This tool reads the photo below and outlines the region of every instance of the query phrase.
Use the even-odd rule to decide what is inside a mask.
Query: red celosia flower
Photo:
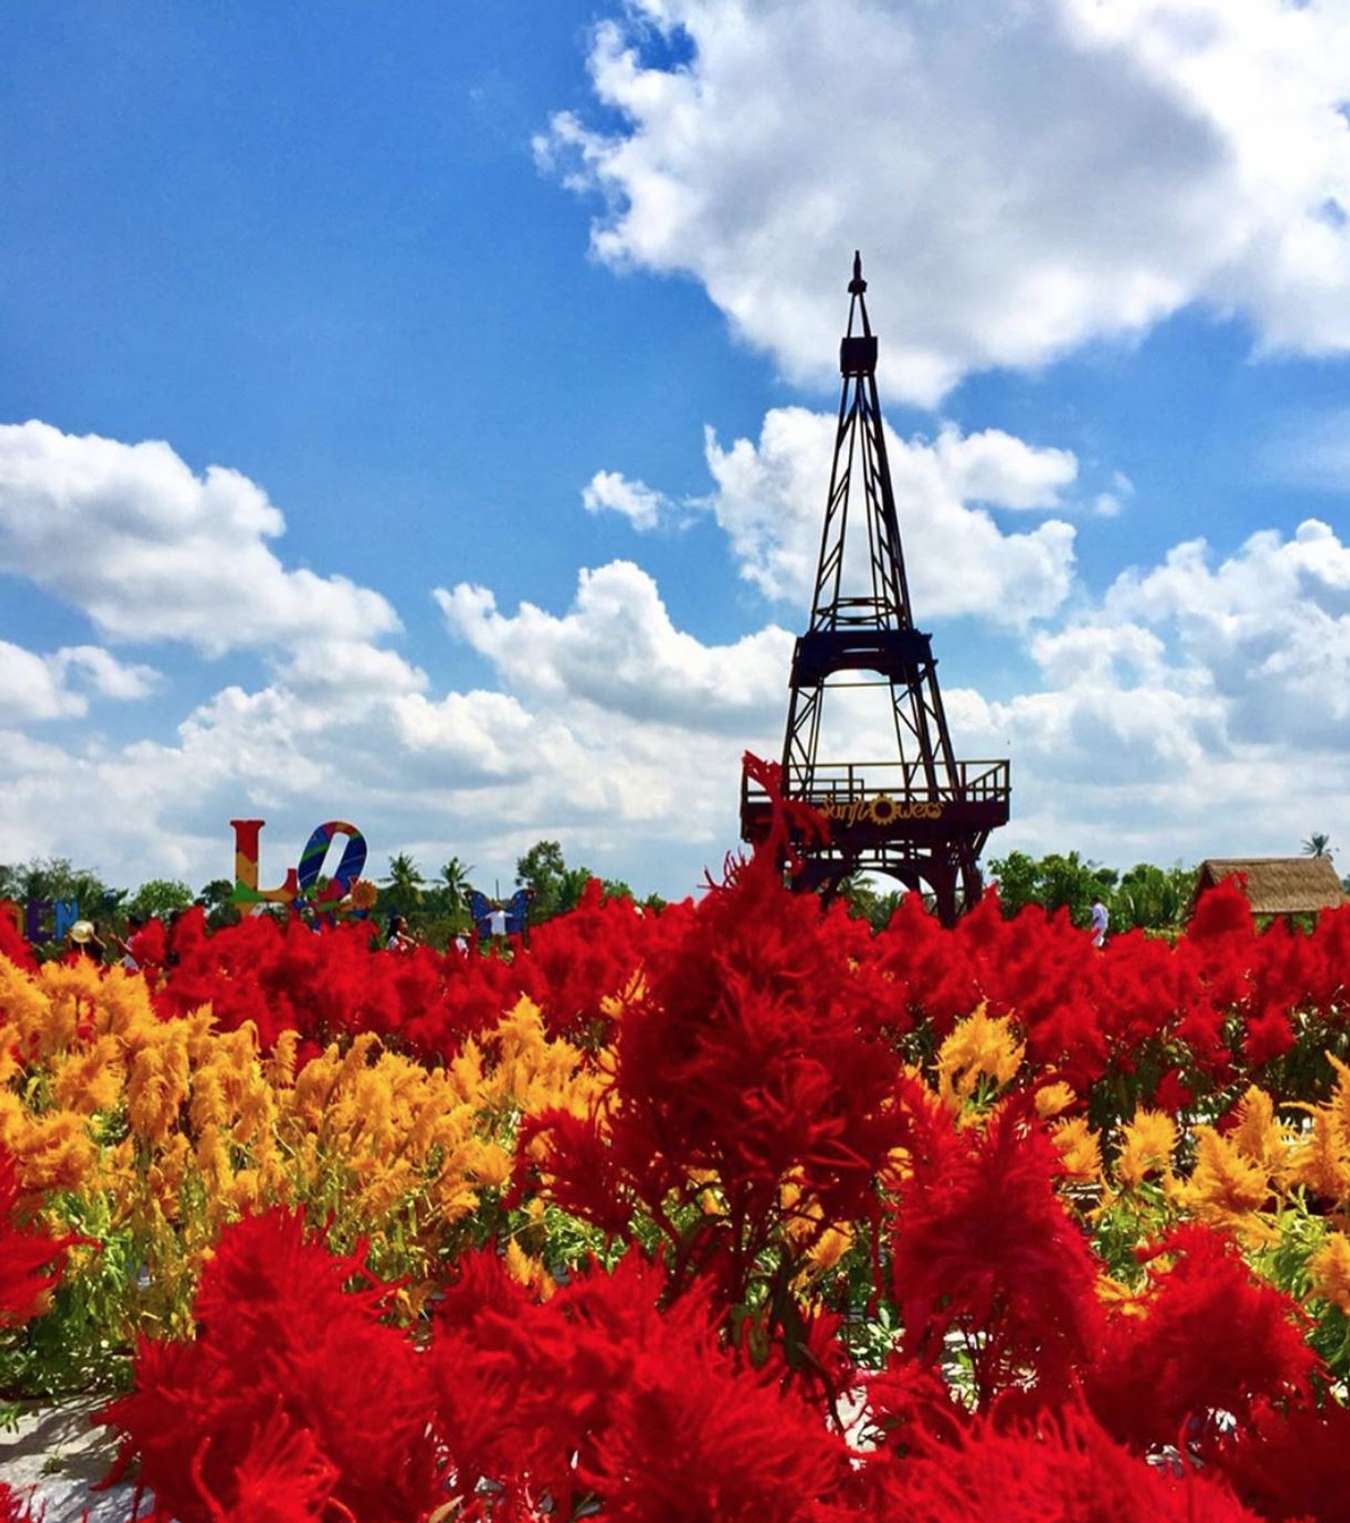
[[[871,944],[870,932],[837,904],[826,910],[815,896],[789,893],[766,853],[739,864],[690,912],[661,925],[646,943],[642,996],[629,1002],[617,1034],[615,1077],[605,1108],[607,1142],[595,1128],[551,1116],[526,1132],[525,1147],[544,1148],[559,1200],[611,1231],[621,1225],[630,1201],[642,1204],[670,1238],[672,1275],[681,1286],[691,1273],[717,1270],[728,1306],[741,1302],[760,1255],[784,1220],[782,1185],[789,1180],[812,1207],[819,1232],[835,1222],[875,1219],[880,1207],[873,1180],[899,1137],[900,1120],[890,1102],[897,1064],[874,1019],[875,980],[859,980],[856,970]],[[725,1213],[705,1219],[693,1237],[676,1229],[666,1210],[672,1192],[691,1202],[710,1178],[725,1203]],[[780,1237],[779,1252],[808,1250],[808,1239],[787,1246]]]
[[[888,1451],[898,1457],[909,1453],[925,1438],[944,1444],[953,1444],[972,1418],[970,1412],[957,1405],[944,1381],[929,1367],[901,1354],[893,1354],[884,1369],[866,1379],[867,1427],[876,1452]]]
[[[41,1523],[46,1509],[39,1507],[35,1509],[33,1492],[21,1493],[14,1490],[3,1481],[0,1481],[0,1523]]]
[[[1174,1067],[1164,1073],[1159,1080],[1153,1099],[1153,1107],[1173,1115],[1191,1105],[1194,1098],[1192,1090],[1183,1082],[1179,1071]]]
[[[1243,1054],[1250,1069],[1255,1070],[1271,1059],[1281,1055],[1294,1045],[1295,1037],[1289,1017],[1283,1009],[1271,1006],[1248,1021],[1243,1048]]]
[[[867,1515],[903,1519],[907,1523],[1121,1523],[1262,1523],[1258,1516],[1237,1502],[1219,1480],[1188,1470],[1183,1476],[1147,1463],[1117,1446],[1089,1416],[1071,1407],[1056,1416],[1044,1416],[1035,1423],[1002,1428],[986,1420],[945,1444],[921,1438],[916,1452],[901,1460],[881,1459],[881,1474],[863,1478],[874,1496]]]
[[[668,1288],[665,1273],[632,1252],[611,1276],[593,1269],[540,1305],[527,1305],[501,1269],[482,1256],[470,1257],[462,1283],[451,1288],[438,1316],[430,1358],[441,1400],[442,1422],[462,1493],[484,1479],[494,1490],[493,1516],[573,1515],[579,1493],[594,1492],[602,1499],[604,1516],[644,1523],[813,1521],[847,1478],[847,1449],[806,1402],[738,1362],[711,1317],[706,1289],[686,1295],[664,1312],[657,1305]]]
[[[223,1507],[207,1487],[204,1475],[204,1461],[213,1441],[210,1434],[202,1438],[192,1466],[193,1481],[214,1523],[320,1523],[331,1499],[339,1471],[320,1455],[312,1432],[292,1429],[279,1410],[270,1425],[254,1434],[233,1475],[234,1505]]]
[[[1020,1097],[1001,1106],[983,1127],[960,1130],[924,1087],[908,1081],[902,1090],[903,1110],[911,1125],[906,1144],[911,1156],[896,1218],[893,1261],[894,1294],[902,1310],[905,1353],[927,1365],[941,1359],[949,1333],[960,1332],[967,1341],[981,1405],[1033,1375],[1042,1394],[1067,1390],[1075,1368],[1095,1344],[1099,1316],[1094,1291],[1097,1266],[1080,1232],[1054,1192],[1053,1181],[1060,1168],[1059,1155]]]
[[[135,1355],[135,1389],[106,1408],[100,1420],[122,1432],[121,1459],[139,1458],[141,1479],[155,1494],[158,1518],[200,1523],[236,1513],[244,1501],[240,1480],[289,1463],[295,1478],[287,1483],[303,1507],[332,1467],[332,1499],[366,1523],[405,1523],[445,1499],[438,1482],[438,1456],[430,1429],[432,1406],[424,1363],[403,1333],[378,1321],[384,1287],[345,1292],[344,1281],[371,1278],[360,1259],[331,1254],[321,1243],[306,1239],[300,1216],[275,1210],[227,1229],[203,1273],[195,1306],[200,1332],[190,1344],[141,1339]]]
[[[634,1207],[632,1180],[595,1119],[582,1119],[564,1111],[551,1109],[523,1119],[518,1135],[516,1183],[507,1204],[512,1206],[523,1192],[537,1185],[541,1171],[548,1176],[548,1195],[563,1209],[590,1222],[608,1234],[622,1234],[629,1225]],[[536,1157],[536,1150],[543,1153],[542,1161]]]
[[[7,908],[0,908],[0,956],[29,972],[36,971],[37,962],[30,944]]]
[[[164,925],[158,918],[150,918],[130,939],[128,944],[133,957],[142,969],[152,973],[162,968],[167,956],[167,933]]]
[[[26,1321],[35,1314],[44,1295],[62,1276],[68,1247],[86,1240],[70,1236],[55,1239],[39,1228],[19,1225],[17,1207],[20,1193],[15,1159],[0,1145],[0,1328],[16,1326]]]
[[[1225,936],[1248,937],[1253,929],[1251,906],[1244,891],[1246,879],[1245,874],[1233,874],[1199,897],[1193,916],[1187,928],[1188,938],[1193,941],[1209,940]]]
[[[1150,1252],[1176,1259],[1173,1267],[1160,1274],[1143,1316],[1120,1316],[1106,1325],[1100,1353],[1084,1374],[1084,1388],[1093,1411],[1116,1437],[1139,1448],[1176,1441],[1184,1426],[1197,1437],[1213,1424],[1216,1413],[1227,1413],[1244,1422],[1259,1401],[1306,1399],[1321,1362],[1303,1340],[1298,1304],[1254,1277],[1225,1235],[1197,1224],[1176,1229]]]
[[[1311,1523],[1343,1523],[1347,1509],[1347,1458],[1350,1454],[1350,1410],[1328,1397],[1320,1408],[1304,1407],[1282,1412],[1265,1401],[1257,1405],[1245,1432],[1226,1439],[1217,1438],[1206,1452],[1206,1460],[1222,1469],[1239,1496],[1272,1523],[1306,1519]]]

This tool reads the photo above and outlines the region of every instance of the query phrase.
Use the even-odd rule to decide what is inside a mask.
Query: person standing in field
[[[1109,922],[1109,913],[1099,894],[1094,900],[1091,912],[1092,938],[1094,947],[1101,948],[1104,944]]]

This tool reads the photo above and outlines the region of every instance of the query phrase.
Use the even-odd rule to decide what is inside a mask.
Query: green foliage
[[[1148,863],[1139,863],[1123,874],[1109,905],[1113,928],[1161,930],[1180,926],[1185,920],[1195,887],[1196,871],[1176,864],[1166,870]]]
[[[178,880],[152,879],[140,886],[126,908],[129,915],[165,918],[175,911],[188,909],[193,903],[193,893],[188,885]]]
[[[0,1336],[0,1390],[53,1398],[128,1387],[131,1374],[130,1341],[126,1334],[128,1307],[154,1304],[143,1288],[143,1249],[129,1226],[113,1224],[107,1199],[63,1194],[57,1199],[61,1215],[73,1230],[94,1239],[100,1246],[80,1272],[68,1274],[53,1293],[51,1309],[19,1328]]]
[[[207,925],[213,931],[239,921],[239,909],[230,901],[236,885],[229,879],[215,879],[203,886],[195,902],[206,911]]]
[[[1259,1264],[1262,1271],[1280,1290],[1301,1300],[1308,1296],[1312,1284],[1307,1263],[1324,1242],[1329,1226],[1326,1217],[1310,1209],[1303,1193],[1299,1190],[1276,1218],[1277,1239]],[[1308,1333],[1308,1342],[1325,1361],[1334,1380],[1343,1384],[1350,1379],[1350,1317],[1333,1304],[1321,1303],[1322,1310]]]
[[[27,862],[11,866],[0,865],[0,897],[24,902],[29,899],[76,900],[84,917],[95,919],[117,914],[127,894],[127,890],[110,888],[94,871],[73,866],[67,858],[35,857]]]
[[[837,891],[855,917],[867,920],[874,931],[884,929],[900,902],[902,891],[898,889],[881,889],[876,879],[871,879],[861,871],[856,871],[840,881]]]
[[[1140,862],[1121,875],[1074,852],[1053,853],[1039,859],[1017,851],[989,862],[989,874],[997,879],[1000,902],[1008,915],[1034,903],[1050,911],[1067,906],[1075,925],[1089,925],[1093,900],[1100,897],[1108,909],[1112,931],[1138,928],[1161,931],[1180,926],[1187,915],[1195,882],[1195,871],[1178,864],[1166,869]]]
[[[445,914],[454,917],[462,916],[467,924],[467,911],[468,895],[471,885],[470,876],[474,870],[472,865],[464,864],[458,856],[452,856],[442,867],[434,891],[440,898]]]
[[[391,915],[401,915],[410,919],[419,906],[425,881],[414,859],[407,853],[398,853],[390,858],[388,875],[382,880],[379,904],[381,912]]]
[[[567,868],[560,844],[555,841],[539,841],[517,861],[517,884],[531,889],[533,893],[530,909],[530,923],[536,924],[576,907],[592,874],[587,867]]]

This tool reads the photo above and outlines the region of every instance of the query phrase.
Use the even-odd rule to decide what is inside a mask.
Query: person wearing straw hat
[[[82,919],[73,923],[68,934],[74,952],[90,958],[96,962],[102,963],[106,948],[105,944],[98,934],[96,925],[91,921]]]

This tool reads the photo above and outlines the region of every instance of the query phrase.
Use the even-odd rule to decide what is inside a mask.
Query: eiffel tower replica
[[[990,831],[1009,820],[1009,762],[955,760],[929,636],[914,626],[875,377],[879,343],[869,324],[860,256],[855,253],[847,334],[840,345],[842,389],[832,471],[808,630],[796,642],[789,681],[790,697],[782,758],[782,784],[786,797],[815,806],[829,822],[828,841],[796,841],[799,862],[792,887],[833,893],[843,879],[859,869],[890,875],[911,891],[929,890],[941,920],[948,925],[981,897],[979,858]],[[886,688],[897,755],[878,762],[832,762],[819,759],[822,711],[827,690]],[[753,843],[768,833],[771,811],[767,794],[746,778],[742,787],[741,838]],[[865,518],[868,573],[855,594],[843,593],[845,544],[860,553],[864,536],[848,533],[850,505]]]

